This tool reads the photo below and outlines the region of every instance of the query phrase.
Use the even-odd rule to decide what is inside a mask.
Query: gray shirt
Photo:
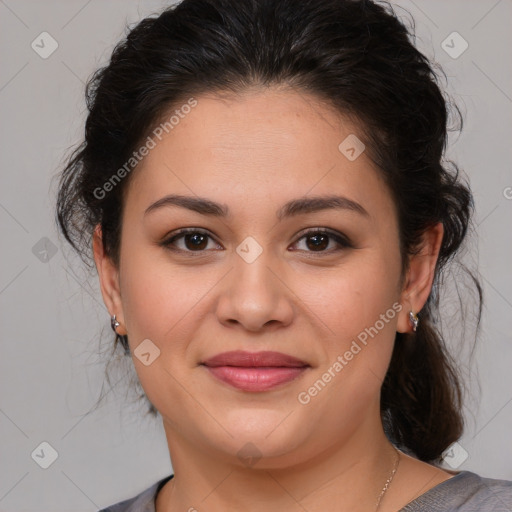
[[[437,485],[403,507],[399,512],[512,512],[512,481],[499,480],[482,477],[470,471],[461,471],[453,477]],[[160,480],[144,491],[134,497],[101,510],[98,512],[155,512],[155,497],[162,486],[174,476],[170,475]]]

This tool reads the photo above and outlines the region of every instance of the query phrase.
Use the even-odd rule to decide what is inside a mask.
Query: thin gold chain
[[[375,512],[377,512],[380,506],[381,501],[389,487],[398,468],[398,467],[400,460],[400,452],[393,446],[394,449],[397,455],[393,470],[391,474],[387,480],[378,498],[376,507]]]

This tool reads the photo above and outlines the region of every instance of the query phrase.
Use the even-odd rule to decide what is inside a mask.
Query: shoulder
[[[444,512],[448,510],[455,512],[470,512],[478,510],[480,512],[508,512],[512,510],[512,481],[486,478],[469,471],[461,471],[453,477],[437,485],[402,508],[400,512]]]
[[[99,511],[100,512],[155,512],[155,498],[161,487],[175,475],[170,475],[158,481],[140,493],[133,497],[112,505]]]

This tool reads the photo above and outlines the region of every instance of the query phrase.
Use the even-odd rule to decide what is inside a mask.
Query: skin
[[[236,96],[200,95],[197,104],[148,154],[131,177],[124,204],[119,268],[103,252],[99,226],[92,241],[104,302],[120,323],[118,334],[128,334],[133,362],[147,397],[161,413],[175,476],[157,495],[156,512],[181,510],[310,511],[372,511],[397,457],[383,430],[379,410],[380,389],[390,361],[396,332],[412,332],[407,313],[421,311],[430,293],[443,230],[441,223],[425,232],[422,252],[411,258],[408,271],[402,282],[397,219],[392,196],[366,152],[350,162],[337,148],[348,135],[361,133],[356,124],[311,96],[285,88],[252,89]],[[241,391],[215,379],[199,362],[221,352],[238,349],[250,351],[273,350],[289,354],[307,362],[311,367],[298,378],[270,391],[254,393]],[[378,510],[395,511],[454,474],[402,454],[398,470]],[[397,302],[403,307],[306,406],[296,398],[313,385],[364,330],[372,325]],[[305,213],[279,221],[275,212],[289,200],[331,194],[342,195],[362,205],[369,217],[347,209],[331,209]],[[169,193],[203,197],[230,207],[228,217],[218,218],[174,206],[160,207],[145,215],[146,208]],[[183,237],[174,242],[175,252],[160,243],[185,226],[209,232],[199,251]],[[306,229],[326,229],[346,235],[354,247],[342,247],[331,236],[319,250],[302,232]],[[160,349],[160,355],[147,367],[132,353],[147,338]],[[235,251],[248,235],[256,239],[263,252],[250,264]],[[261,458],[251,465],[236,455],[249,442]]]

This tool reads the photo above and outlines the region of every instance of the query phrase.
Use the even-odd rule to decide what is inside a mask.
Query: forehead
[[[150,134],[155,144],[134,172],[126,199],[130,203],[137,202],[142,206],[167,193],[184,193],[201,196],[218,196],[226,204],[225,197],[250,197],[260,203],[271,199],[283,203],[288,199],[306,195],[339,192],[359,202],[369,202],[378,207],[375,195],[381,195],[381,202],[389,203],[390,197],[378,170],[364,150],[356,159],[346,157],[347,144],[359,151],[358,141],[363,138],[357,124],[313,96],[288,89],[259,88],[239,94],[199,95],[193,108],[182,108],[177,104],[163,117],[160,130]]]

